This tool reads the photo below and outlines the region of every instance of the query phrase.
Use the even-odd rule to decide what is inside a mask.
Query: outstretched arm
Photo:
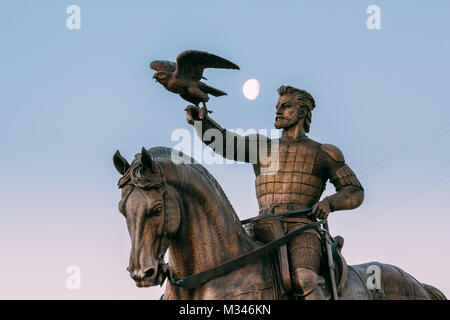
[[[259,160],[259,147],[261,139],[266,139],[266,143],[269,138],[259,135],[252,135],[242,136],[236,133],[230,131],[223,128],[207,114],[204,114],[203,110],[196,106],[191,105],[185,108],[186,114],[186,119],[189,124],[193,125],[199,138],[216,153],[227,159],[244,162],[257,163]]]
[[[327,155],[329,181],[336,187],[336,193],[326,197],[315,205],[312,212],[319,218],[327,218],[330,212],[342,210],[348,210],[356,208],[360,206],[364,199],[364,190],[356,176],[350,167],[345,163],[344,158],[341,152],[338,148],[331,145],[322,145],[322,149]]]

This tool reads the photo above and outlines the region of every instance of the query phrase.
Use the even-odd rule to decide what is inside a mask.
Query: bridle
[[[159,174],[151,179],[152,180],[143,179],[140,172],[144,167],[140,161],[141,160],[136,159],[137,163],[129,168],[128,172],[124,174],[124,181],[119,180],[119,188],[123,187],[127,182],[131,182],[132,188],[122,200],[125,202],[135,187],[142,197],[148,201],[148,197],[145,191],[152,189],[157,189],[161,191],[162,195],[162,206],[160,216],[161,214],[164,220],[163,225],[163,230],[157,253],[158,267],[156,281],[162,275],[161,283],[163,283],[166,277],[170,276],[169,265],[164,262],[164,256],[169,246],[169,240],[172,235],[168,234],[168,227],[167,201],[166,180],[162,173],[160,166],[155,161],[155,171]]]

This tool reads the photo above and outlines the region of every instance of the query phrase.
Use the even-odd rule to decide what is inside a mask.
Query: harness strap
[[[174,275],[169,273],[169,279],[173,285],[184,288],[184,289],[188,290],[199,286],[206,282],[221,276],[230,272],[242,265],[253,261],[258,257],[267,253],[287,243],[294,237],[306,230],[316,227],[324,223],[325,221],[319,220],[293,231],[282,237],[258,248],[244,255],[207,270],[197,273],[181,279],[175,279]]]
[[[298,210],[294,210],[283,212],[271,214],[264,215],[260,215],[255,217],[243,220],[241,222],[243,225],[246,224],[264,219],[268,219],[273,218],[287,216],[291,215],[298,214],[306,215],[311,212],[313,208],[309,207],[309,208],[300,209]]]

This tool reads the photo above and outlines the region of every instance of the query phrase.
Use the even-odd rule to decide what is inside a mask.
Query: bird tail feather
[[[208,94],[210,94],[216,97],[226,95],[228,94],[220,90],[207,85],[204,83],[200,82],[199,87],[199,89]]]

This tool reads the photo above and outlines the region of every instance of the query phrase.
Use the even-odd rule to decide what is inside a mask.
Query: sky
[[[206,70],[207,83],[227,92],[227,96],[211,99],[207,106],[215,112],[211,116],[224,127],[234,129],[272,129],[278,86],[289,85],[308,90],[316,101],[309,138],[338,146],[365,188],[366,200],[357,210],[331,213],[330,231],[345,238],[343,253],[349,264],[378,261],[398,266],[422,282],[434,285],[450,296],[449,206],[450,174],[450,106],[448,100],[450,67],[449,2],[358,0],[324,1],[116,1],[96,0],[49,1],[1,0],[0,5],[0,224],[0,299],[157,299],[165,288],[137,288],[126,270],[130,246],[125,220],[118,212],[119,191],[116,184],[120,176],[113,167],[112,156],[117,149],[130,161],[142,146],[176,146],[170,135],[178,129],[192,130],[185,120],[184,109],[188,103],[155,83],[148,65],[154,59],[174,60],[179,53],[189,49],[204,50],[228,59],[240,66],[240,70]],[[222,165],[205,165],[222,186],[241,219],[257,215],[253,169],[247,164]],[[369,30],[366,24],[369,5],[378,5],[381,11],[381,30]],[[242,93],[242,85],[250,78],[257,79],[262,87],[256,100],[247,100]],[[78,5],[81,11],[80,29],[67,29],[67,9],[70,5]],[[69,289],[67,267],[80,266],[80,289]],[[329,184],[325,196],[335,190]]]

